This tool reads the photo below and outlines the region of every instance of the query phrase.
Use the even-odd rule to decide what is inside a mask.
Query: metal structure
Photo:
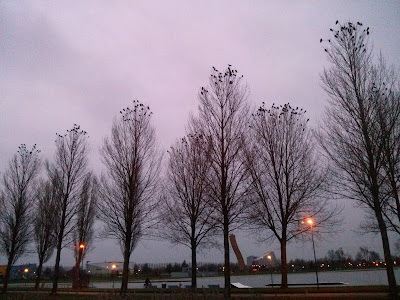
[[[238,262],[239,270],[244,271],[245,269],[245,264],[241,253],[238,247],[235,236],[236,235],[232,234],[231,233],[230,238],[231,245],[237,258]]]

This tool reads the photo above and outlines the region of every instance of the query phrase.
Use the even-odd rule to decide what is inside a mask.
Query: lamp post
[[[308,220],[307,218],[307,222],[310,226],[310,228],[312,239],[312,244],[313,248],[314,258],[316,269],[315,268],[316,272],[317,289],[319,289],[319,283],[318,272],[318,268],[316,256],[315,245],[313,235],[313,221],[310,217]]]
[[[112,266],[112,272],[111,271],[112,275],[111,273],[113,280],[113,289],[114,287],[114,281],[115,283],[114,275],[116,275],[112,273],[115,272],[115,270],[117,266],[118,265],[114,264]]]
[[[81,256],[80,259],[81,257],[81,262],[82,270],[83,272],[83,253],[85,246],[85,244],[81,243],[79,247],[80,247]]]
[[[30,269],[26,268],[24,270],[25,275],[26,273],[25,280],[25,286],[26,286],[27,272],[28,274],[29,270]]]
[[[89,266],[88,266],[90,262],[91,261],[86,261],[86,273],[88,277],[89,280],[89,272],[90,274]]]
[[[272,257],[273,256],[269,255],[267,257],[270,261],[270,268],[271,284],[272,289],[273,287],[273,277],[272,262]]]
[[[79,246],[80,255],[81,263],[81,267],[82,271],[80,272],[82,272],[80,276],[80,286],[82,285],[83,273],[83,253],[85,246],[84,242],[83,244],[82,242]]]

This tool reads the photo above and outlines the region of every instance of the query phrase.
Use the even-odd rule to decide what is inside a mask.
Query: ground
[[[142,300],[170,300],[181,299],[202,300],[223,299],[223,289],[198,289],[193,294],[190,289],[151,289],[129,290],[129,293],[124,297],[120,297],[118,290],[111,291],[109,290],[89,290],[79,291],[68,289],[61,289],[58,295],[54,296],[50,295],[50,291],[44,291],[36,292],[26,289],[12,289],[5,295],[0,295],[0,299],[10,300],[19,299],[17,300],[40,299],[50,300],[79,299],[85,300],[94,299],[111,300],[122,299],[131,300],[129,299]],[[390,299],[387,286],[367,286],[363,287],[324,287],[317,290],[317,288],[292,288],[284,290],[276,289],[254,289],[244,290],[232,289],[232,298],[237,300],[242,299],[322,299],[326,300],[333,299]]]

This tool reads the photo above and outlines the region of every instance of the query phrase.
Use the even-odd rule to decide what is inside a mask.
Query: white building
[[[96,275],[105,275],[118,274],[122,274],[123,268],[123,262],[119,262],[114,261],[110,262],[94,263],[89,263],[89,261],[86,265],[86,269],[89,274]],[[133,273],[134,267],[134,263],[129,263],[129,269],[130,273]]]
[[[271,251],[260,257],[251,256],[247,257],[247,264],[249,265],[253,265],[272,266],[270,265],[274,266],[278,265],[278,262],[275,255],[273,251]]]

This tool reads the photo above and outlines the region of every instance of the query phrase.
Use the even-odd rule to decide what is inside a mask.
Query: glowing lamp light
[[[84,244],[80,244],[79,248],[80,247],[82,249],[86,248],[85,247],[85,245]]]
[[[115,269],[117,267],[114,263],[112,266],[112,269]]]
[[[268,255],[267,257],[270,261],[272,259],[271,255]]]
[[[311,225],[313,224],[313,220],[311,219],[307,219],[307,223]]]
[[[29,271],[29,269],[27,268],[23,270],[25,271],[23,272],[28,273]]]

